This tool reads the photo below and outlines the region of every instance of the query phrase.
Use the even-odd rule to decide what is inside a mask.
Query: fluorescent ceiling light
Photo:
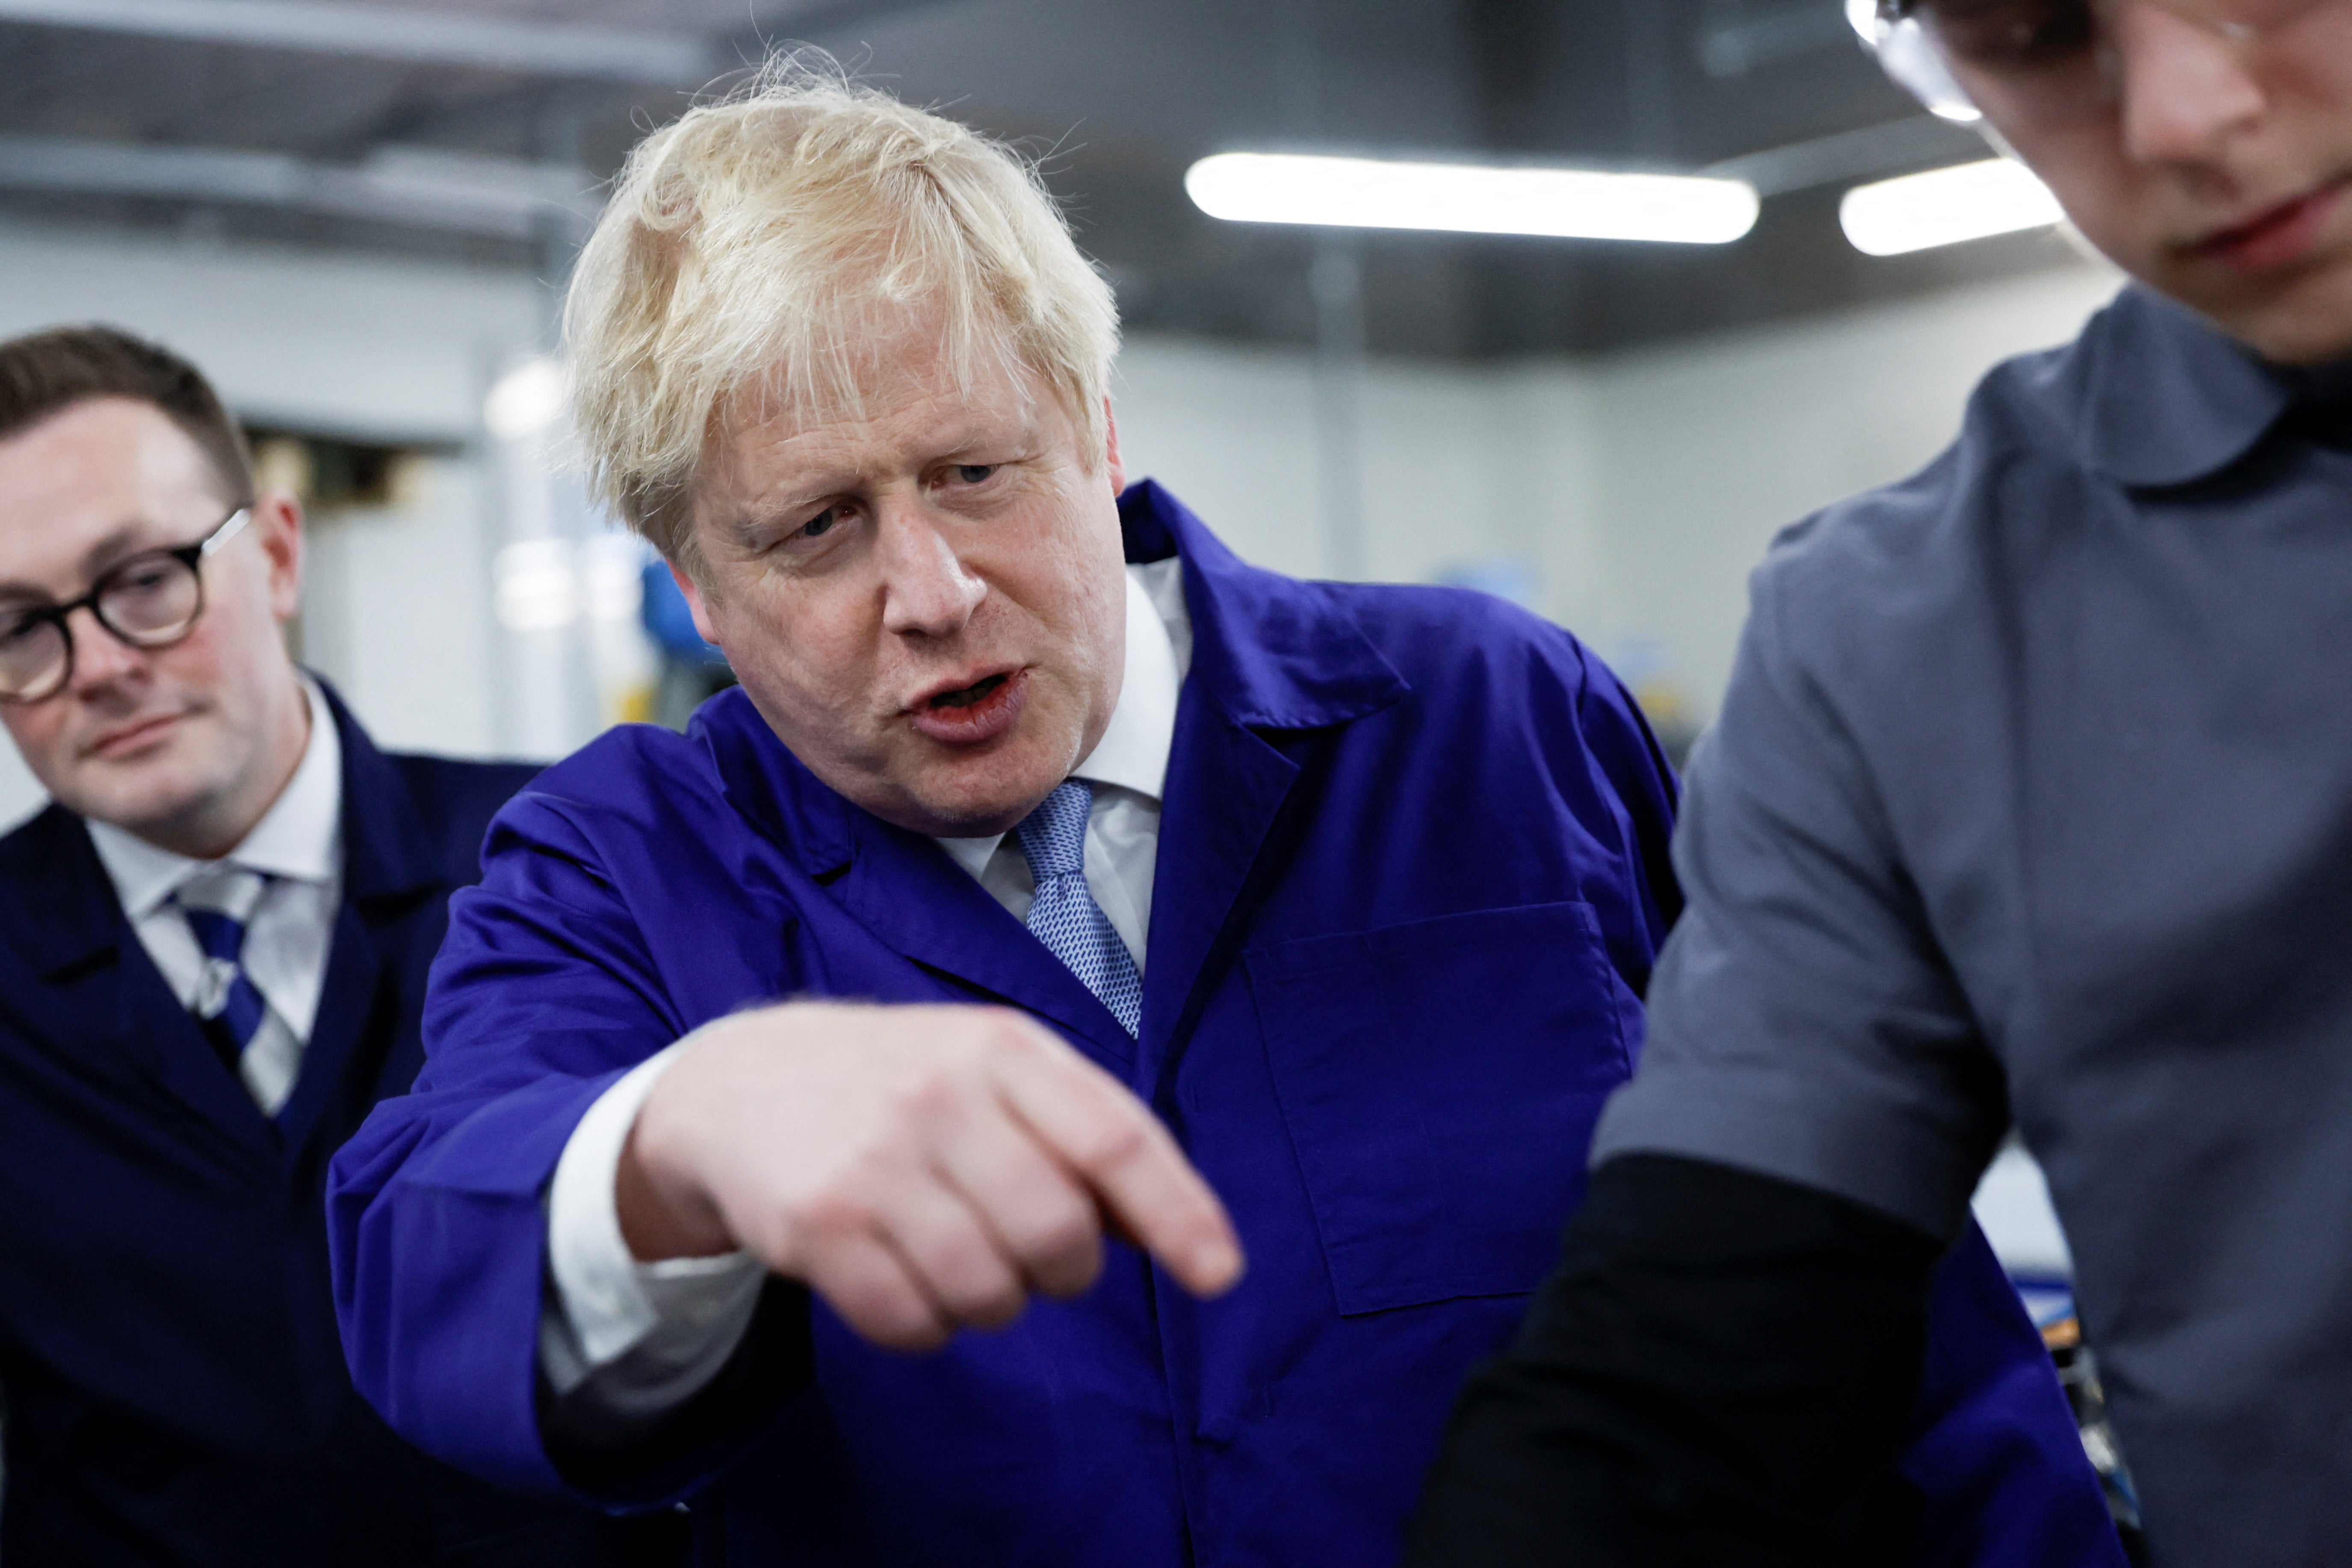
[[[1205,158],[1188,170],[1185,187],[1197,206],[1213,216],[1237,221],[1567,237],[1716,244],[1738,239],[1752,227],[1759,211],[1758,193],[1744,181],[1719,178],[1405,162],[1329,156],[1233,153]]]
[[[1891,256],[2062,223],[2064,214],[2048,188],[2023,165],[2006,159],[1994,159],[1914,174],[1853,188],[1841,201],[1841,224],[1847,237],[1857,249],[1873,256]]]

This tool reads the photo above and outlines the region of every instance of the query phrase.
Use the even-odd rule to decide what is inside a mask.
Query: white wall
[[[415,465],[415,492],[391,506],[332,514],[312,521],[307,574],[303,657],[333,681],[381,745],[393,749],[483,756],[501,752],[499,647],[491,612],[488,541],[494,525],[480,464],[442,458]]]
[[[243,417],[367,436],[470,441],[478,426],[483,383],[497,359],[540,334],[542,307],[538,286],[520,275],[439,265],[0,225],[0,336],[68,321],[101,321],[153,337],[198,363]]]
[[[1456,564],[1489,556],[1549,554],[1570,563],[1595,548],[1589,501],[1597,479],[1587,374],[1567,365],[1527,372],[1374,362],[1360,390],[1361,530],[1368,576],[1385,581],[1428,582]],[[1329,575],[1337,551],[1323,517],[1311,357],[1297,352],[1249,351],[1144,337],[1123,350],[1113,394],[1129,476],[1160,478],[1245,559],[1297,575]],[[1527,461],[1527,447],[1541,443],[1542,461]]]
[[[1912,472],[1953,437],[1969,389],[2000,358],[2064,342],[2116,287],[2112,275],[2085,264],[1896,305],[1608,358],[1459,370],[1375,361],[1362,393],[1361,483],[1370,576],[1422,582],[1483,557],[1524,555],[1538,571],[1540,606],[1609,654],[1639,646],[1705,721],[1717,705],[1745,609],[1745,577],[1776,531],[1832,500]],[[1327,573],[1334,557],[1318,516],[1310,356],[1297,353],[1244,352],[1145,338],[1128,345],[1115,393],[1129,473],[1161,478],[1246,558],[1302,575]]]
[[[1592,504],[1607,543],[1601,603],[1557,605],[1605,649],[1632,637],[1655,640],[1702,720],[1712,716],[1727,676],[1746,605],[1744,579],[1776,531],[1835,499],[1906,476],[1928,461],[1956,435],[1969,392],[1988,368],[2009,355],[2065,342],[2116,288],[2115,275],[2085,264],[1920,300],[1607,360],[1591,368],[1601,473]]]

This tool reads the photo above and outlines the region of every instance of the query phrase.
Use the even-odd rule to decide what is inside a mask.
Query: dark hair
[[[254,488],[251,458],[242,433],[208,382],[193,364],[160,346],[105,325],[53,328],[0,342],[0,440],[7,438],[71,405],[94,398],[122,397],[147,403],[164,414],[204,451],[233,502],[250,500]]]

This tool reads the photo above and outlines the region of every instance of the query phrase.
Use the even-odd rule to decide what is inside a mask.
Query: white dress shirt
[[[715,1375],[733,1352],[753,1314],[765,1270],[750,1254],[639,1263],[621,1236],[614,1190],[620,1157],[640,1106],[689,1036],[634,1068],[598,1099],[574,1130],[560,1159],[549,1194],[550,1272],[556,1285],[542,1313],[540,1346],[542,1365],[558,1394],[580,1394],[619,1423],[645,1420],[679,1405]],[[1105,734],[1071,775],[1097,784],[1086,838],[1085,870],[1090,892],[1141,969],[1145,965],[1161,801],[1179,697],[1192,643],[1178,559],[1128,567],[1125,675],[1118,704]],[[1016,918],[1025,919],[1034,897],[1034,879],[1013,834],[977,838],[940,838],[940,847]]]
[[[243,1053],[239,1072],[263,1113],[274,1116],[290,1097],[317,1015],[341,890],[341,763],[339,736],[321,692],[304,680],[310,723],[305,752],[286,788],[247,836],[219,862],[195,859],[156,847],[110,823],[86,820],[92,844],[142,945],[182,1005],[193,1010],[216,978],[182,910],[172,900],[184,887],[225,864],[266,876],[257,904],[246,915],[241,966],[267,1005],[264,1021]]]

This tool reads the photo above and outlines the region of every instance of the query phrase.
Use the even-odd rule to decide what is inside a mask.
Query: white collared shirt
[[[290,1096],[317,1016],[341,889],[341,763],[339,736],[321,692],[305,679],[310,730],[304,753],[288,784],[259,822],[220,862],[194,859],[157,847],[110,823],[85,819],[94,847],[141,942],[180,1004],[194,1010],[207,984],[209,964],[174,897],[192,880],[225,863],[268,877],[258,902],[247,917],[240,965],[268,1006],[264,1022],[243,1054],[240,1075],[265,1115],[275,1115]]]
[[[1133,956],[1139,974],[1144,970],[1160,811],[1182,676],[1167,616],[1144,577],[1152,574],[1175,590],[1174,614],[1183,618],[1179,563],[1171,560],[1128,569],[1127,669],[1118,702],[1099,742],[1070,775],[1097,785],[1088,822],[1085,865],[1089,891]],[[1025,920],[1034,899],[1034,879],[1013,834],[976,838],[940,838],[935,841],[1016,919]]]
[[[541,1362],[558,1394],[583,1394],[619,1422],[646,1420],[679,1405],[718,1373],[742,1337],[755,1308],[764,1269],[748,1253],[640,1264],[621,1235],[614,1192],[620,1157],[638,1110],[684,1040],[634,1068],[598,1099],[575,1128],[561,1157],[549,1194],[550,1271],[555,1284],[541,1315]],[[1126,664],[1119,699],[1103,737],[1070,775],[1097,784],[1086,840],[1085,870],[1090,892],[1142,970],[1146,961],[1161,802],[1179,698],[1192,644],[1179,559],[1128,567]],[[935,841],[1014,917],[1024,919],[1034,896],[1033,878],[1012,834]]]

